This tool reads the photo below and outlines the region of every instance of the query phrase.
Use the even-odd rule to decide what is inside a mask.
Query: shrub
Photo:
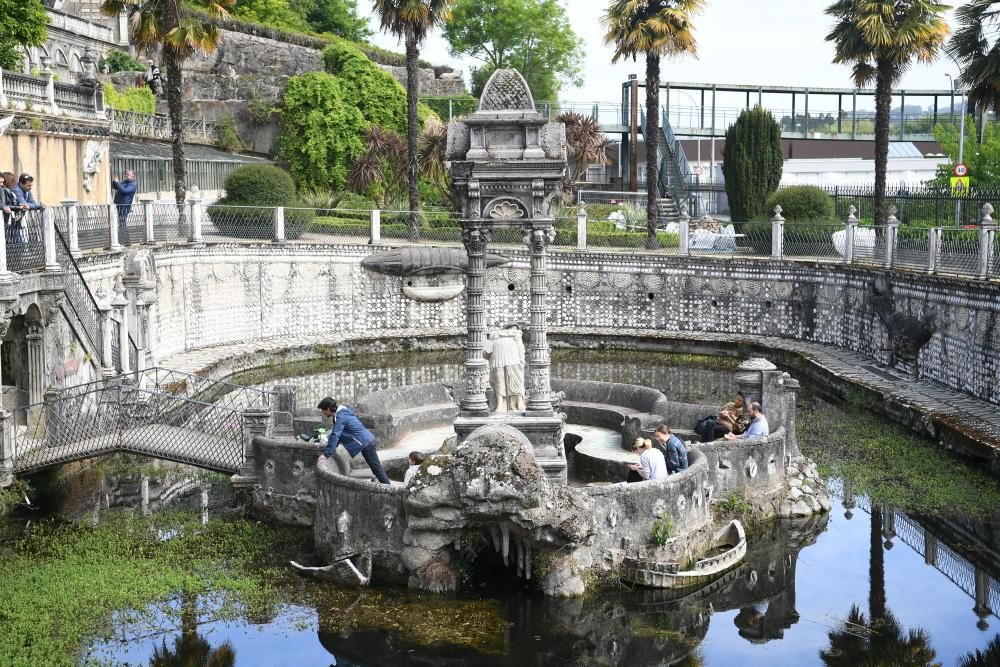
[[[407,103],[406,90],[392,75],[380,68],[355,46],[343,40],[336,40],[322,52],[326,71],[339,79],[345,103],[355,106],[368,123],[392,130],[405,136],[407,123]]]
[[[773,213],[775,205],[780,205],[782,209],[782,216],[787,220],[793,222],[821,222],[831,220],[834,216],[834,201],[821,187],[803,185],[789,187],[775,192],[768,198],[763,211],[763,217],[769,218]]]
[[[424,103],[435,113],[441,118],[446,120],[449,119],[449,112],[450,110],[452,119],[468,115],[474,112],[478,109],[479,101],[476,97],[468,94],[456,97],[440,97],[424,98]]]
[[[221,149],[230,152],[236,152],[244,150],[245,146],[237,131],[235,119],[232,115],[223,115],[217,119],[216,123],[218,135],[216,141],[216,146]]]
[[[242,166],[234,170],[225,181],[226,197],[208,208],[208,214],[212,223],[222,234],[241,238],[262,239],[274,239],[273,215],[270,207],[287,206],[285,213],[285,236],[289,239],[298,238],[311,223],[315,215],[311,208],[296,209],[296,192],[291,176],[281,169],[272,165],[255,164]]]
[[[301,190],[340,190],[344,188],[351,164],[364,150],[362,137],[369,124],[356,106],[349,104],[340,79],[325,72],[311,72],[291,79],[287,85],[281,110],[282,125],[278,150],[279,156],[287,162],[292,175]]]
[[[127,87],[119,91],[111,82],[104,82],[103,87],[103,93],[105,104],[119,111],[149,114],[154,114],[156,110],[156,99],[149,87]]]
[[[112,74],[120,72],[139,71],[145,71],[146,66],[126,52],[117,49],[113,49],[108,52],[106,56],[100,60],[98,65],[101,70],[107,68],[108,72]]]
[[[668,516],[663,516],[654,523],[651,530],[651,538],[654,544],[658,546],[663,546],[668,542],[672,535],[673,525]]]
[[[777,189],[782,173],[783,159],[780,126],[769,112],[757,105],[752,109],[744,110],[733,125],[726,131],[723,153],[723,170],[732,219],[738,223],[758,219],[764,212],[764,207],[768,197]]]

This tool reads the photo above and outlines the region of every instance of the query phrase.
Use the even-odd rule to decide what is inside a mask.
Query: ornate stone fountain
[[[547,325],[546,248],[555,237],[552,203],[560,191],[567,160],[564,124],[549,122],[536,109],[527,83],[517,70],[503,69],[495,71],[485,86],[478,111],[449,125],[447,153],[454,189],[461,211],[462,238],[468,257],[466,300],[467,324],[466,360],[464,374],[465,394],[455,426],[459,445],[480,426],[507,424],[522,432],[534,446],[536,458],[550,480],[566,483],[566,461],[562,446],[563,416],[553,410]],[[498,229],[517,229],[530,254],[530,323],[526,334],[525,411],[492,413],[487,400],[489,367],[483,351],[486,340],[484,289],[487,250]]]

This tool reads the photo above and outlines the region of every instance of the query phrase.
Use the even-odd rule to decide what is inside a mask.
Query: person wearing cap
[[[34,180],[29,173],[23,173],[19,176],[17,185],[12,189],[18,204],[22,208],[26,206],[29,210],[43,210],[47,207],[38,201],[32,192]]]

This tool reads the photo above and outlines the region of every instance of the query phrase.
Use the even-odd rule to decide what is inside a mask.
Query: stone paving
[[[802,356],[822,371],[868,388],[882,395],[889,406],[920,412],[924,419],[945,425],[975,442],[992,450],[994,462],[1000,460],[1000,411],[996,406],[930,381],[917,379],[897,370],[876,367],[871,359],[855,352],[826,345],[769,336],[695,332],[672,332],[632,329],[628,336],[649,341],[705,343],[724,346],[747,345],[787,352]],[[185,351],[162,359],[160,365],[169,369],[217,377],[264,364],[268,355],[298,349],[305,356],[314,345],[334,346],[345,343],[359,343],[357,337],[324,335],[316,337],[286,338]],[[550,332],[557,341],[561,335],[594,337],[616,340],[622,340],[622,329],[553,327]],[[427,330],[399,330],[382,333],[372,341],[386,342],[395,339],[418,339],[428,336]],[[465,331],[459,327],[432,331],[437,336],[461,336]]]

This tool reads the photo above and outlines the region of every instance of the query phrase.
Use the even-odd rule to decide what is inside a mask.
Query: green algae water
[[[64,485],[78,502],[71,522],[21,507],[0,529],[0,665],[533,665],[942,665],[962,667],[1000,664],[1000,521],[996,515],[1000,493],[995,480],[878,416],[851,406],[831,404],[805,386],[799,397],[798,439],[804,452],[818,461],[832,480],[833,512],[807,521],[773,521],[750,528],[748,558],[709,593],[676,598],[665,591],[623,587],[613,582],[581,599],[552,600],[496,580],[494,562],[474,563],[467,591],[452,597],[389,588],[349,589],[292,575],[286,563],[311,551],[310,532],[266,525],[227,511],[234,502],[223,503],[206,525],[195,510],[165,510],[146,517],[128,507],[87,509],[101,495],[91,491],[103,475]],[[631,356],[558,354],[553,375],[647,384],[681,400],[711,403],[733,392],[731,361],[646,354],[640,371]],[[435,381],[461,372],[461,359],[411,355],[391,369],[361,360],[282,379],[307,394],[342,385],[376,390],[389,383]],[[112,465],[102,475],[122,473]]]

